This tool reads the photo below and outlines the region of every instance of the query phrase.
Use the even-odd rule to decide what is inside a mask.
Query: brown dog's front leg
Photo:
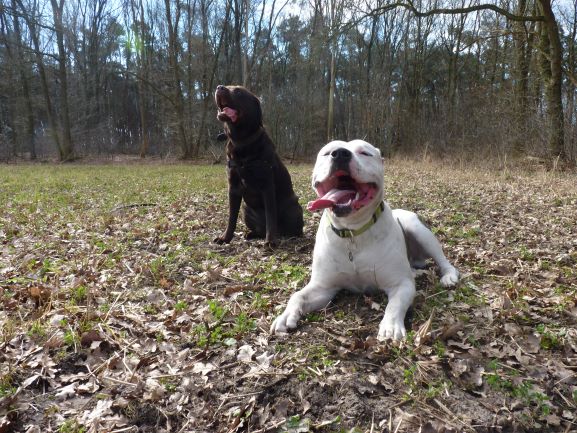
[[[232,180],[229,184],[228,199],[229,197],[229,215],[227,227],[225,231],[221,235],[214,239],[214,242],[220,244],[224,243],[228,243],[232,240],[236,226],[237,222],[242,199],[242,194],[239,185],[233,184]]]
[[[278,235],[277,218],[276,193],[275,195],[274,181],[270,183],[272,184],[263,191],[263,196],[265,208],[266,226],[266,231],[265,246],[272,247],[278,245],[277,233]]]

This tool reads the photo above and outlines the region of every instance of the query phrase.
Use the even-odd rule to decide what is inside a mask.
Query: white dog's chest
[[[387,218],[384,214],[382,218],[372,229],[359,236],[342,238],[333,233],[330,225],[323,220],[319,227],[313,261],[312,278],[321,280],[325,285],[360,292],[375,290],[384,290],[397,284],[399,279],[411,275],[403,243],[398,240],[402,233],[396,231],[397,227],[389,227]]]

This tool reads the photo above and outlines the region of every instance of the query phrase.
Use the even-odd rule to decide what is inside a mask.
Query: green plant
[[[46,336],[46,329],[44,325],[39,321],[37,320],[32,323],[28,332],[27,333],[30,337],[35,338],[42,338]]]
[[[175,392],[177,388],[177,384],[170,380],[171,379],[164,378],[160,378],[159,381],[160,384],[164,386],[165,390],[170,393],[171,393]]]
[[[305,316],[304,320],[308,322],[321,322],[324,320],[324,316],[319,312],[311,312]]]
[[[454,297],[455,301],[462,302],[473,307],[482,305],[486,303],[484,297],[479,295],[480,292],[475,284],[471,281],[467,281],[466,283],[460,284],[455,288]]]
[[[437,397],[442,394],[443,390],[445,390],[447,386],[447,383],[443,381],[436,381],[427,385],[427,389],[425,391],[425,397],[428,399],[432,399]]]
[[[17,390],[17,388],[13,383],[13,379],[12,375],[8,374],[6,374],[1,377],[0,378],[0,398],[2,398],[6,396],[14,394]]]
[[[222,323],[228,311],[226,307],[216,300],[208,300],[208,309],[213,323],[205,322],[201,324],[197,324],[192,330],[192,335],[199,347],[206,347],[211,344],[222,343],[228,335],[224,330]],[[246,331],[246,327],[250,326],[250,321],[246,315],[234,322],[238,325],[237,332]]]
[[[73,289],[72,288],[71,298],[73,302],[73,303],[77,305],[82,303],[86,300],[87,296],[87,290],[86,286],[82,285],[80,285]]]
[[[334,365],[335,360],[331,359],[329,350],[323,345],[318,344],[310,347],[307,354],[307,359],[312,367],[329,367]]]
[[[546,260],[541,260],[540,263],[540,269],[546,271],[551,270],[551,265],[550,261]]]
[[[311,424],[310,420],[307,418],[301,418],[298,414],[293,416],[289,417],[279,430],[279,432],[284,433],[303,433],[310,432]]]
[[[79,338],[76,332],[71,329],[70,329],[66,331],[64,335],[63,340],[66,345],[71,347],[76,345],[79,341]]]
[[[403,370],[403,382],[410,387],[414,387],[415,383],[415,374],[417,370],[417,366],[418,365],[414,364]]]
[[[492,388],[519,399],[528,405],[532,405],[536,407],[539,415],[544,416],[548,415],[550,411],[550,406],[546,403],[550,398],[543,393],[534,390],[534,386],[532,382],[528,380],[521,380],[518,378],[511,379],[500,369],[500,365],[495,359],[488,364],[487,369],[490,373],[486,374],[486,383]]]
[[[253,275],[247,279],[252,283],[267,283],[270,285],[277,287],[285,287],[293,289],[301,286],[308,277],[309,273],[309,268],[299,264],[295,265],[290,264],[283,261],[279,263],[270,259],[269,261],[263,263],[259,263],[257,267],[253,270]]]
[[[520,251],[520,258],[524,261],[533,261],[535,258],[535,254],[526,247],[525,246],[521,246]]]
[[[342,310],[337,310],[334,314],[335,319],[340,320],[344,320],[346,317],[346,312],[345,312]]]
[[[256,326],[255,320],[250,318],[245,312],[241,312],[235,319],[235,322],[231,334],[233,336],[239,336],[247,333],[254,330]]]
[[[80,425],[77,421],[73,420],[68,420],[61,424],[58,430],[59,433],[82,433],[86,432],[86,428],[85,427]]]
[[[220,321],[223,319],[227,312],[228,311],[226,307],[222,305],[216,300],[210,300],[208,301],[209,311],[215,320]]]
[[[433,344],[433,349],[436,355],[440,358],[444,358],[446,354],[446,347],[444,343],[440,340],[436,340]]]
[[[185,301],[181,300],[180,300],[176,302],[174,307],[175,311],[180,312],[185,311],[183,310],[187,309],[188,305]]]
[[[143,309],[143,311],[147,314],[154,315],[158,313],[158,310],[156,306],[152,304],[146,304]]]
[[[561,333],[553,331],[549,329],[543,324],[536,325],[536,332],[541,335],[540,346],[541,348],[547,350],[552,350],[560,348],[562,344],[561,338],[560,337]]]
[[[41,266],[40,270],[40,274],[43,278],[45,280],[48,275],[48,274],[52,274],[56,273],[57,268],[56,264],[49,259],[44,259]]]
[[[267,298],[263,297],[261,293],[255,293],[253,297],[253,299],[251,303],[251,308],[257,310],[264,311],[268,311],[270,304],[269,300]]]

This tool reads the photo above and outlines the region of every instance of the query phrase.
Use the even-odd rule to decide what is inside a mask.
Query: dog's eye
[[[372,156],[372,154],[368,152],[364,151],[361,151],[360,154],[366,156]]]

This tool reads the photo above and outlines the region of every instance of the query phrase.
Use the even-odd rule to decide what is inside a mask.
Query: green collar
[[[339,229],[334,227],[329,216],[328,220],[331,228],[336,235],[342,238],[350,238],[361,235],[375,224],[379,217],[383,212],[385,207],[384,202],[381,202],[379,206],[376,209],[370,220],[364,225],[358,229],[354,230],[348,229]]]

